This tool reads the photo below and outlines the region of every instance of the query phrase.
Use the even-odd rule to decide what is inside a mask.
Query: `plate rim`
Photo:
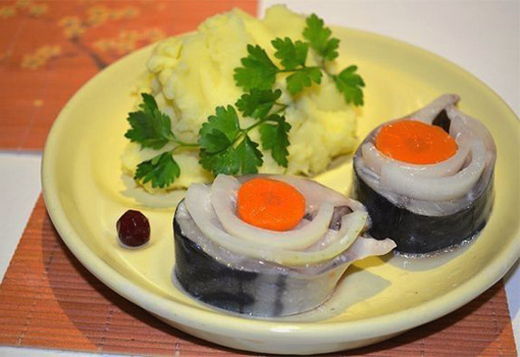
[[[489,288],[504,276],[520,256],[520,229],[511,242],[511,249],[503,249],[492,264],[488,265],[479,273],[442,296],[408,309],[359,320],[338,322],[296,322],[269,320],[260,320],[226,314],[218,311],[204,310],[159,297],[155,294],[137,285],[125,277],[98,256],[84,243],[68,220],[57,193],[59,189],[53,180],[54,174],[52,170],[55,162],[54,150],[64,123],[70,118],[67,114],[82,97],[96,79],[108,75],[132,56],[142,55],[153,48],[156,44],[151,44],[125,56],[90,78],[69,100],[59,113],[50,130],[45,145],[42,157],[41,178],[43,196],[48,213],[60,237],[78,260],[97,278],[115,292],[153,314],[160,316],[181,329],[183,325],[196,329],[212,332],[218,329],[218,334],[236,332],[238,326],[249,336],[276,338],[283,338],[285,342],[288,336],[300,343],[305,342],[315,344],[318,336],[321,343],[344,342],[352,339],[369,338],[393,334],[413,328],[443,316],[466,304]],[[504,107],[509,117],[520,121],[508,104],[491,88],[475,76],[457,64],[423,48],[391,37],[371,32],[340,26],[333,26],[344,31],[386,41],[392,44],[429,57],[442,65],[454,68],[494,97]],[[243,326],[247,322],[247,329]]]

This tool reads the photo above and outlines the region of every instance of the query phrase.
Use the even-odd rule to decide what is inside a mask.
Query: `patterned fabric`
[[[193,30],[208,16],[239,7],[252,14],[256,13],[256,0],[174,0],[140,1],[55,0],[49,1],[17,0],[0,2],[0,106],[2,110],[0,117],[0,149],[18,149],[41,150],[50,127],[60,110],[74,93],[89,79],[112,62],[139,48],[168,36]]]

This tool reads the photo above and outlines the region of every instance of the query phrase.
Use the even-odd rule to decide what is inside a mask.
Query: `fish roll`
[[[490,215],[493,202],[493,183],[496,148],[492,136],[482,123],[457,109],[458,96],[449,94],[440,97],[422,109],[403,118],[390,121],[374,129],[361,144],[354,156],[354,196],[367,207],[372,223],[369,233],[377,239],[391,238],[397,245],[396,252],[412,255],[430,254],[458,246],[472,239],[483,229]]]
[[[390,239],[376,240],[365,234],[369,224],[368,215],[363,205],[313,181],[293,177],[260,175],[236,178],[231,176],[218,175],[212,185],[192,184],[187,191],[185,199],[177,206],[173,222],[176,261],[174,271],[177,281],[188,294],[205,303],[224,310],[256,317],[275,317],[292,315],[313,309],[325,302],[333,292],[340,278],[351,263],[369,256],[386,254],[396,246]]]

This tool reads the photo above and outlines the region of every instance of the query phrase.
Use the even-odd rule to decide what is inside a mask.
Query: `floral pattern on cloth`
[[[2,89],[0,104],[4,109],[1,118],[0,149],[19,149],[42,150],[49,128],[66,101],[90,78],[118,59],[140,48],[169,36],[193,30],[207,17],[238,7],[252,14],[256,13],[257,1],[247,0],[195,0],[191,1],[181,0],[134,1],[120,0],[9,0],[0,2],[0,85]]]

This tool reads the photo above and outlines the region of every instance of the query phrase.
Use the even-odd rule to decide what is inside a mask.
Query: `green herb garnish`
[[[244,116],[250,117],[258,119],[264,118],[269,113],[276,102],[280,97],[282,93],[281,90],[277,89],[275,91],[269,90],[252,89],[249,93],[243,94],[240,99],[236,102],[236,106],[238,110],[242,112]]]
[[[199,151],[200,163],[202,167],[216,175],[220,173],[233,175],[256,173],[263,162],[263,154],[258,148],[260,144],[264,150],[270,151],[273,158],[281,167],[288,167],[289,143],[288,137],[291,126],[286,120],[284,114],[289,104],[278,102],[283,92],[279,89],[272,90],[278,75],[284,75],[288,92],[293,96],[299,94],[307,87],[321,84],[323,74],[334,80],[337,89],[341,92],[346,103],[363,106],[363,88],[366,84],[357,72],[357,66],[349,66],[337,74],[329,73],[325,62],[334,60],[338,55],[339,39],[331,37],[332,32],[317,15],[313,14],[307,18],[303,36],[306,41],[294,41],[287,37],[274,39],[271,43],[275,51],[274,55],[280,63],[280,67],[271,59],[263,48],[257,45],[247,45],[247,56],[241,59],[241,67],[234,69],[235,84],[246,92],[233,105],[219,106],[200,128],[198,142],[188,143],[179,140],[172,131],[170,118],[166,114],[161,113],[153,96],[143,93],[139,111],[129,113],[127,120],[131,127],[124,135],[132,141],[139,143],[141,147],[159,150],[170,144],[170,150],[162,152],[153,158],[138,164],[134,179],[142,183],[150,182],[153,188],[166,188],[180,176],[182,170],[172,156],[174,152],[182,149]],[[319,61],[318,66],[306,66],[309,51],[314,51]],[[241,127],[238,112],[243,117],[254,118],[254,123],[247,127]],[[258,129],[260,134],[260,143],[254,142],[249,135],[250,131]]]
[[[303,36],[308,40],[311,47],[314,50],[322,57],[326,60],[333,61],[338,55],[339,39],[330,37],[332,33],[330,29],[324,26],[323,20],[314,14],[311,14],[306,20],[306,27],[303,32]]]
[[[352,65],[341,71],[338,75],[334,75],[333,78],[336,84],[337,89],[343,94],[346,103],[352,103],[357,106],[364,105],[362,87],[364,87],[365,83],[360,75],[356,73],[357,69],[357,66]]]
[[[275,82],[278,71],[278,67],[270,60],[264,49],[259,46],[248,45],[247,48],[248,56],[240,60],[243,66],[235,69],[234,77],[236,84],[246,90],[259,89],[271,89]]]
[[[288,134],[291,128],[290,124],[286,122],[284,117],[273,113],[259,128],[261,136],[262,146],[263,150],[270,150],[273,158],[281,167],[287,167],[288,163],[287,157],[289,153],[287,149],[289,145]]]
[[[180,168],[176,161],[172,158],[172,152],[165,152],[160,154],[149,160],[141,162],[137,167],[134,179],[138,180],[142,180],[142,184],[151,181],[153,188],[161,187],[166,187],[172,183],[180,174]]]
[[[166,115],[160,112],[154,97],[145,93],[141,93],[143,102],[139,106],[140,110],[136,112],[130,112],[127,119],[132,128],[125,133],[125,137],[129,139],[133,142],[138,142],[142,147],[146,148],[159,149],[163,147],[172,140],[175,140],[175,136],[171,130],[171,125],[170,118]]]

